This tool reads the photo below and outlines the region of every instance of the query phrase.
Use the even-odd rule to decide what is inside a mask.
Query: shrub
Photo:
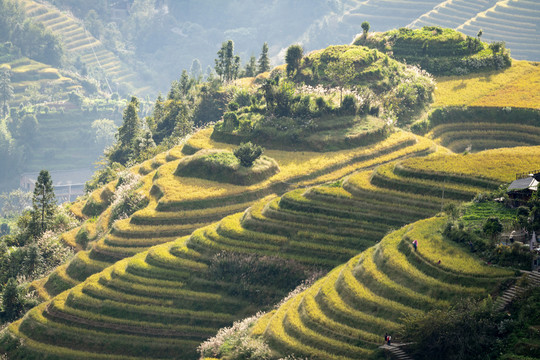
[[[343,115],[355,115],[357,110],[356,102],[356,98],[353,95],[349,94],[344,96],[340,109],[340,110]]]
[[[239,125],[239,121],[237,116],[236,113],[232,112],[226,112],[223,116],[224,123],[224,127],[226,131],[231,131],[235,130],[238,126]]]
[[[238,148],[234,150],[234,154],[239,160],[242,166],[246,167],[250,167],[254,164],[252,163],[261,156],[263,152],[263,148],[250,142],[242,143]]]

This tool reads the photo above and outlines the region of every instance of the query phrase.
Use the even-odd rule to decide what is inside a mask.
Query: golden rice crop
[[[514,60],[512,66],[506,69],[462,76],[441,77],[437,79],[437,87],[435,91],[435,101],[433,105],[437,107],[448,106],[486,106],[540,108],[540,66],[536,63]]]
[[[469,175],[479,177],[483,177],[496,180],[503,182],[509,182],[515,180],[516,173],[521,173],[531,171],[540,168],[540,146],[526,147],[507,148],[488,150],[473,154],[466,154],[432,155],[421,159],[415,158],[408,159],[403,162],[404,166],[415,169],[436,172]]]

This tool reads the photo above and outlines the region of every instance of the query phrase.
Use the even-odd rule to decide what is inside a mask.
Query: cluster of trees
[[[29,295],[23,283],[39,278],[67,260],[72,254],[71,250],[60,243],[56,235],[77,225],[76,221],[66,213],[65,209],[57,206],[51,177],[47,170],[42,170],[37,179],[31,201],[32,207],[21,214],[16,221],[15,230],[0,233],[0,285],[2,303],[0,318],[1,322],[12,321],[19,317],[26,311],[38,303],[37,299]],[[3,206],[2,211],[4,215],[8,213],[12,215],[27,203],[29,196],[18,194],[12,194],[8,196],[3,196]]]
[[[234,54],[234,43],[231,39],[223,43],[217,54],[218,56],[215,60],[215,71],[222,81],[229,82],[240,77],[253,77],[260,73],[266,72],[270,70],[270,63],[268,55],[268,44],[264,42],[258,62],[254,56],[251,56],[249,61],[243,70],[241,68],[241,61],[240,56]]]
[[[62,64],[64,52],[60,39],[51,32],[45,29],[42,24],[37,24],[26,18],[19,2],[11,0],[0,0],[0,42],[10,42],[19,50],[22,55],[53,66],[59,66]]]
[[[115,143],[105,151],[102,167],[86,185],[86,190],[91,191],[117,177],[122,170],[135,163],[143,161],[171,148],[196,128],[212,122],[217,122],[223,114],[223,110],[228,100],[228,93],[222,89],[222,83],[220,79],[213,77],[203,82],[200,62],[194,60],[190,72],[183,70],[179,80],[174,81],[166,97],[159,95],[149,116],[141,118],[140,113],[140,102],[136,97],[132,97],[123,113],[122,123],[115,135]],[[101,121],[95,124],[105,130],[112,129]]]

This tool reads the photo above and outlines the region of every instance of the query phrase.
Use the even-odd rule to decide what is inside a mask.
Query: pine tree
[[[240,68],[240,58],[238,55],[234,55],[234,44],[232,40],[227,41],[222,43],[222,45],[218,53],[218,57],[215,61],[215,71],[220,77],[221,81],[229,82],[237,78]]]
[[[106,155],[110,163],[116,162],[122,165],[126,165],[131,158],[136,157],[138,142],[142,133],[142,124],[138,114],[139,108],[139,102],[136,97],[132,97],[123,114],[123,124],[118,130],[116,137],[118,141],[112,149],[110,149]]]
[[[263,44],[262,51],[260,57],[258,61],[258,73],[261,73],[266,72],[270,70],[270,64],[268,56],[268,45],[266,42]]]
[[[245,76],[248,77],[252,77],[256,75],[257,67],[256,63],[256,59],[253,55],[252,57],[251,55],[249,63],[246,64],[245,71]]]
[[[41,170],[36,182],[32,199],[32,205],[31,218],[29,226],[30,235],[35,239],[48,230],[56,211],[56,201],[51,177],[47,170]]]
[[[202,71],[202,67],[200,62],[199,59],[194,59],[191,66],[190,70],[191,76],[195,81],[200,82],[203,74]]]
[[[286,63],[286,68],[287,76],[291,76],[297,71],[300,66],[303,55],[303,48],[299,45],[291,45],[287,50],[285,59]]]

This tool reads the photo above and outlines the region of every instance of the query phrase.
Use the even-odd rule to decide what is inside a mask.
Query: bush
[[[242,143],[238,148],[234,150],[234,154],[240,162],[242,166],[247,167],[251,167],[256,159],[260,157],[264,151],[262,147],[249,142],[246,143]]]
[[[231,131],[235,130],[238,126],[239,125],[239,121],[237,116],[236,113],[232,112],[226,112],[223,116],[224,123],[224,127],[226,131]]]

